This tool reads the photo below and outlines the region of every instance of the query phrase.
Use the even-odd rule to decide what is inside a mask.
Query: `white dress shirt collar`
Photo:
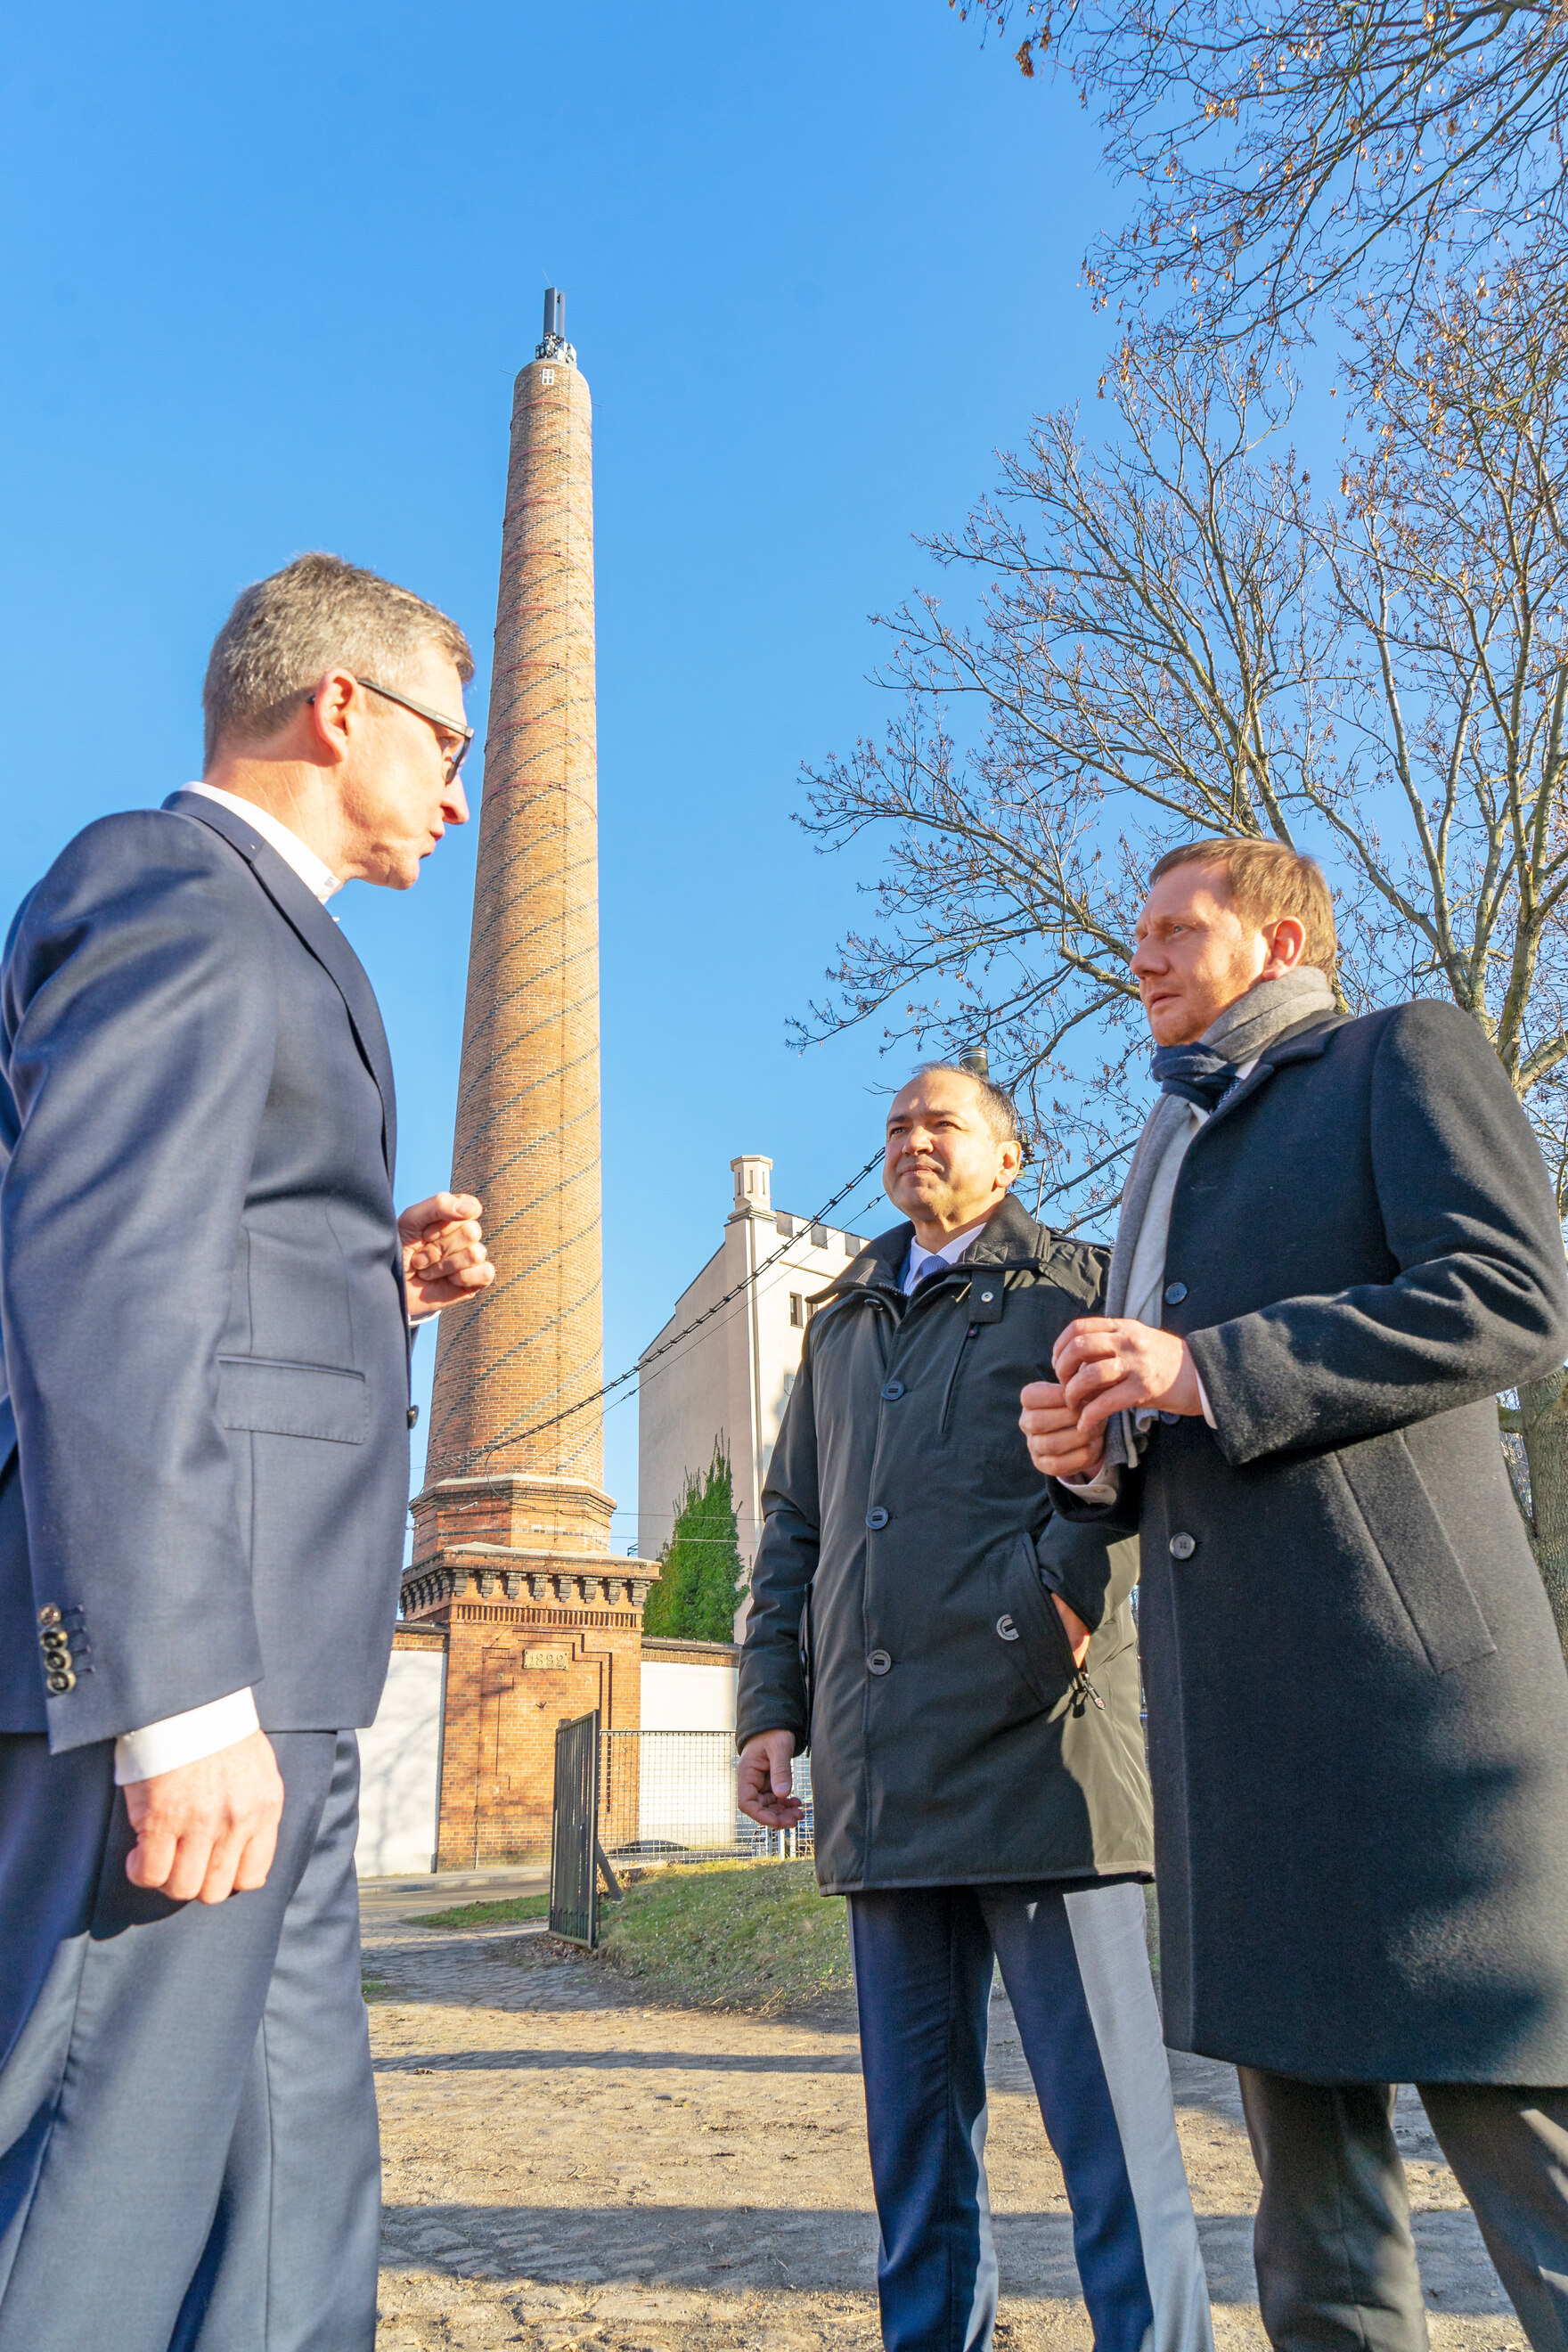
[[[341,880],[300,837],[272,814],[255,803],[202,781],[186,785],[185,790],[208,798],[243,817],[284,860],[322,905],[343,886]]]
[[[912,1292],[918,1279],[921,1278],[931,1259],[940,1259],[951,1266],[985,1226],[990,1219],[984,1219],[957,1234],[935,1251],[929,1251],[917,1240],[912,1240],[901,1278],[901,1286],[907,1295]]]

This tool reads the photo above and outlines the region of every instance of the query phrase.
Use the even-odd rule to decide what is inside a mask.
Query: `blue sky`
[[[544,283],[559,283],[596,414],[606,1370],[630,1362],[719,1238],[735,1152],[770,1151],[779,1205],[809,1212],[873,1150],[894,1066],[862,1034],[795,1055],[784,1028],[816,992],[870,859],[820,858],[791,822],[800,767],[879,724],[868,612],[893,604],[923,572],[911,534],[958,521],[1035,411],[1092,394],[1106,332],[1077,284],[1086,237],[1117,204],[1071,92],[1017,72],[939,0],[805,0],[765,9],[675,0],[644,8],[477,0],[458,12],[393,1],[61,7],[13,0],[0,53],[0,163],[7,220],[2,661],[13,779],[0,852],[0,899],[8,909],[76,829],[108,809],[153,803],[199,770],[199,686],[208,644],[238,587],[310,546],[328,547],[408,583],[461,619],[480,657],[469,709],[483,730],[512,373],[533,352]],[[405,1199],[447,1181],[476,827],[450,839],[407,898],[353,887],[335,904],[379,991],[399,1068]],[[607,1483],[625,1507],[636,1501],[635,1402],[607,1419]],[[863,1192],[848,1207],[861,1229],[891,1220]]]

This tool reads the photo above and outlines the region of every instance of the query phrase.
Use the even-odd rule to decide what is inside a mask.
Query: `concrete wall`
[[[638,1387],[639,1441],[637,1551],[642,1558],[657,1559],[670,1539],[676,1508],[689,1472],[706,1472],[716,1438],[726,1438],[731,1415],[726,1345],[722,1337],[723,1317],[640,1377]],[[731,1249],[721,1246],[677,1301],[670,1322],[651,1344],[655,1345],[707,1310],[740,1276],[731,1270]],[[730,1314],[741,1314],[743,1302],[736,1302]]]
[[[360,1733],[361,1777],[360,1833],[354,1856],[360,1877],[411,1874],[433,1870],[437,1840],[437,1806],[446,1660],[442,1648],[395,1649],[383,1697],[374,1724]]]
[[[787,1237],[780,1226],[790,1227],[788,1254],[700,1332],[645,1373],[639,1384],[639,1553],[655,1558],[670,1538],[674,1511],[689,1472],[707,1469],[716,1435],[723,1439],[732,1464],[739,1548],[749,1570],[761,1536],[761,1492],[805,1341],[804,1302],[836,1278],[862,1246],[861,1238],[774,1212],[769,1190],[770,1160],[749,1154],[732,1162],[733,1202],[720,1248],[678,1300],[669,1320],[649,1347],[680,1329],[740,1283]]]
[[[733,1735],[736,1719],[737,1669],[733,1666],[652,1662],[645,1656],[641,1671],[641,1728],[645,1731],[723,1731]]]

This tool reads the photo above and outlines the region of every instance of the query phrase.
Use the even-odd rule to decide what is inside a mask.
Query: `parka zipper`
[[[1081,1713],[1084,1697],[1088,1697],[1098,1710],[1103,1713],[1105,1709],[1104,1701],[1082,1666],[1075,1668],[1070,1689],[1075,1703],[1074,1713]]]

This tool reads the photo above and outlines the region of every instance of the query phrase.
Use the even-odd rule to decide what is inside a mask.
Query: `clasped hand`
[[[1079,1318],[1066,1328],[1053,1349],[1054,1381],[1031,1382],[1022,1390],[1020,1423],[1037,1468],[1045,1475],[1076,1480],[1092,1475],[1103,1463],[1105,1426],[1117,1412],[1144,1408],[1186,1415],[1201,1414],[1203,1407],[1196,1370],[1185,1342],[1178,1336],[1129,1318]]]
[[[403,1211],[398,1220],[410,1315],[418,1319],[435,1313],[445,1306],[477,1297],[494,1278],[494,1267],[489,1261],[482,1235],[480,1202],[473,1195],[440,1192]]]

